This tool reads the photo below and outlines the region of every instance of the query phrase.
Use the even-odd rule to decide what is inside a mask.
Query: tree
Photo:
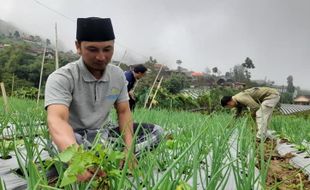
[[[0,50],[0,81],[4,82],[6,86],[10,87],[13,83],[13,77],[14,79],[14,91],[18,91],[21,87],[33,87],[37,89],[40,75],[40,71],[42,59],[42,55],[38,56],[34,55],[34,53],[37,49],[41,49],[40,44],[36,44],[27,42],[22,42],[19,40],[9,39],[9,37],[2,35],[2,37],[5,42],[11,45]],[[46,60],[44,67],[42,79],[45,81],[50,73],[51,73],[55,70],[54,60]],[[76,55],[71,52],[65,53],[60,53],[60,65],[63,65],[74,60],[78,59],[79,56]],[[18,37],[18,33],[16,32],[11,33],[11,38],[15,38]],[[152,59],[152,63],[157,60]],[[32,39],[34,38],[32,35]]]
[[[252,60],[248,57],[244,60],[246,61],[240,65],[242,65],[242,67],[246,68],[244,69],[245,75],[246,80],[247,78],[247,82],[249,82],[251,77],[251,73],[250,73],[249,69],[254,69],[255,67]]]
[[[251,75],[251,73],[247,70],[249,69],[245,69],[245,79],[246,77],[247,81],[250,81]]]
[[[287,85],[288,83],[287,88],[287,92],[292,93],[294,93],[295,89],[294,85],[293,84],[293,76],[291,75],[290,74],[287,78]]]
[[[242,66],[248,69],[254,69],[255,67],[252,60],[251,60],[248,56],[243,64],[242,62]]]
[[[20,33],[17,31],[14,32],[14,37],[17,39],[21,38],[20,37]]]
[[[232,74],[230,72],[226,72],[225,75],[225,76],[227,79],[231,79],[232,78]]]
[[[50,39],[47,38],[46,41],[46,46],[47,46],[51,45],[51,43]]]
[[[144,66],[147,67],[148,71],[146,75],[146,77],[144,77],[141,79],[140,79],[135,88],[135,94],[138,99],[142,100],[143,101],[138,101],[138,104],[140,104],[143,106],[144,101],[150,89],[153,84],[156,77],[159,71],[158,68],[155,68],[155,64],[157,64],[157,60],[152,57],[148,57],[150,58],[146,61],[145,60]],[[159,77],[160,78],[162,75],[159,76]],[[163,71],[160,72],[163,73]]]
[[[187,80],[186,81],[186,76],[182,74],[172,74],[170,78],[164,82],[163,87],[165,87],[169,92],[174,94],[179,93],[182,89],[190,87],[189,86],[189,84]]]
[[[182,61],[180,60],[176,60],[176,64],[178,65],[178,68],[177,66],[179,73],[181,70],[181,66],[180,66],[182,63]]]
[[[234,81],[239,82],[246,82],[245,69],[242,65],[235,65],[233,69],[233,77]]]
[[[293,103],[293,97],[292,93],[284,92],[286,93],[282,93],[280,99],[280,103],[290,104]]]
[[[154,68],[154,64],[158,63],[157,62],[156,58],[155,60],[151,55],[149,58],[150,59],[146,61],[145,64],[146,67],[152,70]]]
[[[37,42],[42,42],[42,40],[40,36],[36,35],[35,37],[34,35],[34,41]]]
[[[212,70],[212,72],[216,74],[217,72],[218,74],[218,68],[217,67],[213,67]]]

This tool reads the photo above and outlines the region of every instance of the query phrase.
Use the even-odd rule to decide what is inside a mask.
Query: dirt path
[[[270,162],[268,170],[267,179],[266,185],[268,190],[302,190],[300,189],[306,190],[310,190],[310,181],[308,181],[308,176],[304,174],[298,169],[294,168],[288,161],[295,155],[289,153],[282,157],[279,155],[275,149],[277,143],[273,140],[267,140],[264,144],[265,149],[265,153],[264,160],[267,162],[270,158]],[[256,167],[260,169],[259,163]],[[258,155],[257,157],[258,161],[260,159]],[[259,146],[259,142],[257,142],[257,146]]]

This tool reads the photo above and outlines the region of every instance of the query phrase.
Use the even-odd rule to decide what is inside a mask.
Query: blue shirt
[[[125,71],[125,76],[128,83],[127,86],[128,93],[132,88],[133,90],[134,85],[136,81],[135,77],[134,76],[133,71]]]

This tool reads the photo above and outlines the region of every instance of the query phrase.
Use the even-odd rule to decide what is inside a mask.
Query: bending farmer
[[[135,105],[137,101],[137,98],[135,97],[134,90],[135,85],[137,81],[138,80],[145,76],[147,69],[144,65],[140,64],[134,67],[133,71],[126,71],[125,74],[126,79],[128,83],[127,85],[127,89],[129,96],[129,100],[130,110],[133,111],[134,111]]]
[[[279,92],[275,89],[270,88],[266,87],[256,87],[247,89],[233,96],[224,96],[221,100],[221,105],[224,107],[233,108],[237,108],[236,116],[239,116],[241,113],[243,108],[248,107],[252,113],[256,118],[256,123],[258,128],[257,137],[263,139],[267,138],[267,127],[272,115],[273,110],[279,101],[280,97]]]

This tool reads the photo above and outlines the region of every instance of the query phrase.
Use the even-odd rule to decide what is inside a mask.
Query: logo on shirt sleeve
[[[107,99],[112,100],[116,100],[120,93],[121,92],[120,89],[116,88],[113,87],[111,90],[110,94],[107,96]]]

